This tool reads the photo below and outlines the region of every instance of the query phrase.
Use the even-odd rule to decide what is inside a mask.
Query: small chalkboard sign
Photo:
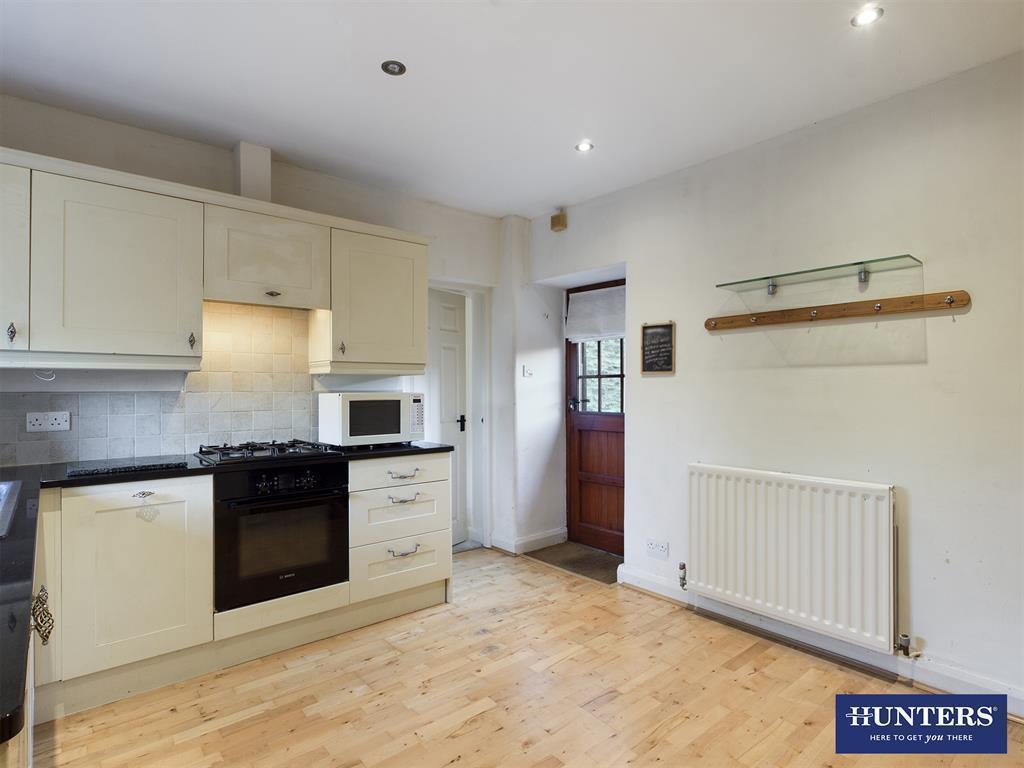
[[[641,374],[673,374],[675,369],[674,349],[675,323],[670,321],[666,323],[652,324],[644,324],[642,328],[642,342],[641,346],[642,362]]]

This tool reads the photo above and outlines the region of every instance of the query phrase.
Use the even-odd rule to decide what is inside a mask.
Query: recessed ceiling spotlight
[[[870,4],[863,7],[851,20],[851,24],[855,27],[862,27],[870,25],[880,19],[884,13],[884,9],[880,6],[874,4]]]
[[[400,76],[406,73],[407,69],[405,64],[396,60],[386,60],[381,65],[382,70],[387,74],[393,76]]]
[[[591,141],[584,139],[575,145],[575,149],[577,152],[584,153],[592,151],[594,149],[594,145]]]

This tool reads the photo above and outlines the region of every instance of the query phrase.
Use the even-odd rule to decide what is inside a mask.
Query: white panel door
[[[331,239],[330,228],[251,212],[211,205],[205,205],[204,296],[214,300],[304,308],[330,309],[330,261]]]
[[[427,248],[423,245],[334,229],[332,235],[331,285],[332,289],[332,359],[341,362],[424,364],[427,356]]]
[[[213,631],[212,483],[210,475],[65,489],[62,494],[62,543],[63,675],[65,680],[211,641]]]
[[[203,241],[203,209],[200,203],[33,171],[32,188],[31,277],[31,349],[38,351],[201,356]]]
[[[27,350],[29,342],[29,266],[30,170],[23,168],[0,164],[0,349],[15,350]]]
[[[452,529],[453,543],[460,543],[468,537],[467,488],[467,435],[466,352],[465,299],[463,295],[431,289],[429,293],[429,363],[426,370],[427,391],[426,404],[427,440],[452,445],[456,448],[451,456]]]

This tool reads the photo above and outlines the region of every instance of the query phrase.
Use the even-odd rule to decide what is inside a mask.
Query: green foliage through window
[[[596,413],[623,413],[624,376],[623,371],[623,338],[613,338],[596,341],[587,341],[579,343],[578,391],[581,411]]]

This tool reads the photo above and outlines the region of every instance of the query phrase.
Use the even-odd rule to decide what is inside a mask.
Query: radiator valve
[[[685,562],[679,562],[679,582],[681,589],[685,590],[687,586],[687,567]]]
[[[901,653],[906,657],[914,659],[921,657],[921,651],[912,651],[910,643],[911,641],[910,635],[906,633],[900,633],[898,636],[897,646],[896,648],[897,652]]]

